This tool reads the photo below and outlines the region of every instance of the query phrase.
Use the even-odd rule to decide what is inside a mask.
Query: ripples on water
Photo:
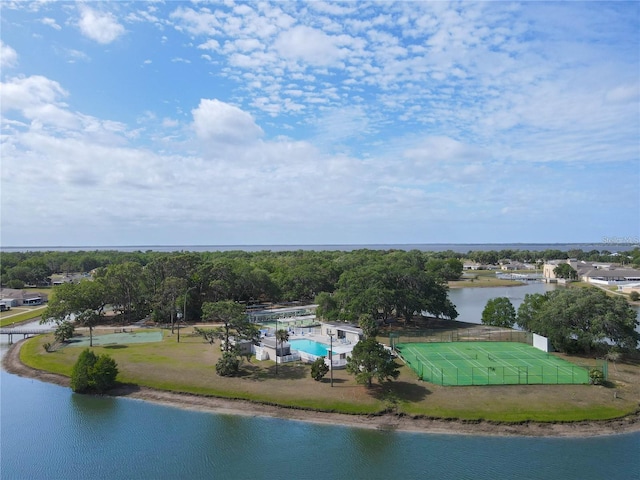
[[[84,396],[71,393],[69,389],[1,372],[2,479],[168,479],[199,478],[250,479],[420,479],[424,478],[487,479],[599,478],[627,480],[640,470],[640,434],[580,439],[506,438],[390,432],[322,425],[268,418],[232,416],[180,410],[129,399]]]

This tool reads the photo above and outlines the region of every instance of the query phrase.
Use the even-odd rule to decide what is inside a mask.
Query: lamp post
[[[329,333],[328,331],[328,335],[330,338],[330,349],[329,353],[330,367],[330,383],[332,388],[333,386],[333,361],[332,342],[334,334],[335,333]]]
[[[276,363],[275,368],[275,372],[277,376],[278,374],[278,357],[277,344],[277,340],[278,334],[277,336],[278,328],[278,319],[276,316],[275,331],[275,361]]]
[[[180,341],[180,320],[183,319],[186,321],[186,310],[187,298],[189,291],[193,290],[197,286],[194,286],[186,289],[184,296],[183,309],[183,313],[182,318],[178,318],[177,333],[177,343],[181,342]]]

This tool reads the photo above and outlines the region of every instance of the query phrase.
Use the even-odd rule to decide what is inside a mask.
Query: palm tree
[[[280,351],[282,354],[283,348],[283,346],[284,342],[288,341],[289,337],[289,335],[288,331],[284,329],[281,329],[276,331],[276,342],[280,341]],[[276,344],[276,374],[277,372],[278,355],[277,348],[277,342]]]

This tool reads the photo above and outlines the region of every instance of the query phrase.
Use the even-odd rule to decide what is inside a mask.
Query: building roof
[[[36,291],[22,290],[18,289],[2,288],[0,291],[0,297],[4,299],[8,298],[15,299],[31,299],[35,298],[48,299],[48,294]]]

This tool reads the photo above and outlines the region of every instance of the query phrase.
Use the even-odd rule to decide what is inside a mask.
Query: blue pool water
[[[303,339],[301,340],[290,340],[289,342],[292,350],[297,350],[301,351],[317,356],[328,356],[328,346],[324,344],[309,340]]]

